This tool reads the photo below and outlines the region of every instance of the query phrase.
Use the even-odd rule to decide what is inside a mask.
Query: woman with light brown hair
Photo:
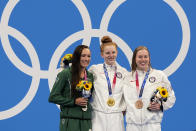
[[[127,121],[126,131],[161,131],[161,123],[164,111],[170,108],[174,105],[176,99],[175,96],[174,91],[172,90],[170,82],[167,77],[164,73],[163,71],[154,69],[151,66],[150,57],[150,53],[146,46],[140,46],[135,49],[135,50],[133,54],[132,61],[132,71],[126,78],[127,86],[123,88],[124,90],[124,96],[127,107],[126,112],[126,123]]]

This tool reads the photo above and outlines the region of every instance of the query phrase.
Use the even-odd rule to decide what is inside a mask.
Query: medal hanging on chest
[[[107,101],[108,106],[114,106],[115,105],[115,101],[113,97],[109,97]]]
[[[112,88],[111,87],[111,85],[107,70],[104,62],[103,66],[105,75],[108,85],[108,87],[109,97],[107,101],[107,105],[111,107],[115,105],[115,100],[112,95],[112,90],[113,88],[114,90],[114,88],[116,84],[116,72],[117,68],[115,66],[115,71],[114,75]]]
[[[143,107],[143,103],[141,99],[137,100],[135,103],[135,107],[138,109],[142,109]]]
[[[137,93],[138,91],[139,93],[139,97],[137,101],[135,103],[135,107],[138,109],[142,109],[143,107],[143,103],[141,97],[142,99],[142,96],[145,84],[146,84],[146,81],[148,77],[150,69],[149,69],[146,74],[141,87],[140,92],[139,92],[139,83],[138,74],[136,70],[136,87]]]

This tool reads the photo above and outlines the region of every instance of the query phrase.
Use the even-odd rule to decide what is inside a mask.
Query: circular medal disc
[[[108,98],[107,104],[109,105],[107,106],[114,106],[115,104],[115,100],[112,98]]]
[[[143,108],[143,104],[142,100],[137,100],[135,103],[135,107],[138,109],[142,109]]]

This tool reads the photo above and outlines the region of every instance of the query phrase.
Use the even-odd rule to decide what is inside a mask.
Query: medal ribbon
[[[85,69],[84,74],[84,78],[86,82],[87,80],[87,73]]]
[[[149,69],[146,74],[141,87],[139,95],[139,98],[141,98],[143,93],[144,87],[146,83],[146,81],[148,77],[150,70],[151,69]],[[136,87],[139,92],[139,83],[138,74],[136,70]]]
[[[103,66],[106,79],[108,84],[108,89],[110,97],[112,94],[112,89],[114,89],[114,88],[116,84],[116,70],[117,70],[115,66],[115,74],[114,75],[112,88],[111,88],[111,84],[110,81],[106,67],[105,63],[104,62]]]
[[[139,85],[138,74],[136,70],[136,87],[138,93],[139,91]]]

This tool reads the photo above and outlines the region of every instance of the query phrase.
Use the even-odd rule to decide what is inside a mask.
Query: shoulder
[[[151,73],[150,74],[149,81],[152,82],[155,80],[158,82],[164,82],[169,83],[168,77],[162,70],[152,69]]]
[[[96,72],[102,70],[103,68],[103,64],[95,64],[97,65],[93,65],[87,70],[90,72],[94,74],[96,74]]]
[[[67,74],[67,73],[71,73],[71,68],[70,67],[68,68],[63,69],[60,73]]]
[[[162,70],[153,69],[152,68],[151,73],[158,76],[168,77],[167,76]]]
[[[118,71],[124,73],[122,74],[128,75],[129,71],[125,68],[121,66],[118,64],[117,65],[117,69]]]
[[[60,72],[58,74],[59,77],[66,77],[70,75],[71,73],[71,72],[70,68],[66,68],[64,69]]]
[[[90,70],[98,69],[99,68],[103,68],[103,64],[94,64],[96,65],[92,65],[89,69]]]
[[[120,70],[124,72],[128,72],[127,69],[126,69],[120,65],[118,63],[117,65],[117,69]]]

